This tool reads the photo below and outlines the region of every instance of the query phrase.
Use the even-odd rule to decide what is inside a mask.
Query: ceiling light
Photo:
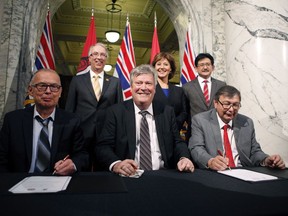
[[[104,67],[104,71],[107,72],[111,71],[112,67],[112,65],[110,64],[106,64]]]
[[[120,36],[120,32],[114,29],[113,28],[113,23],[117,23],[118,21],[118,29],[120,28],[121,16],[122,7],[118,4],[116,4],[116,0],[112,0],[112,3],[106,5],[107,17],[107,25],[108,29],[105,33],[106,38],[108,42],[113,43],[117,42],[119,40]],[[118,15],[118,20],[114,17],[117,13]]]

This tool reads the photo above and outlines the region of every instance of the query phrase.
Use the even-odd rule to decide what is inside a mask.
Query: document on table
[[[32,177],[27,177],[21,181],[11,188],[10,187],[9,192],[16,193],[16,194],[21,193],[51,193],[66,190],[67,187],[72,177],[70,176],[30,176]]]
[[[237,178],[242,180],[255,182],[262,181],[270,180],[274,180],[278,179],[278,178],[274,176],[261,173],[245,169],[234,169],[230,170],[218,171],[218,173],[219,173],[233,177]]]

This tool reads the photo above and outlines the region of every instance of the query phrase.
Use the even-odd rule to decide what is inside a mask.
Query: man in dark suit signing
[[[57,108],[58,101],[61,95],[62,89],[59,76],[55,71],[48,69],[41,69],[35,73],[28,88],[29,94],[34,98],[35,106],[10,112],[5,115],[3,126],[0,133],[0,172],[27,172],[31,173],[40,172],[53,172],[60,175],[69,175],[75,172],[87,169],[88,165],[88,154],[84,147],[84,139],[82,130],[80,127],[80,119],[73,114]]]
[[[285,164],[279,155],[272,155],[270,156],[264,153],[256,139],[253,121],[249,117],[239,114],[238,114],[241,104],[241,94],[235,87],[227,85],[220,88],[217,92],[213,101],[214,109],[195,115],[192,119],[192,135],[189,141],[189,147],[193,159],[200,168],[209,168],[215,170],[223,170],[228,167],[240,167],[265,166],[283,169],[285,168]]]
[[[186,144],[180,138],[173,108],[162,103],[152,102],[155,92],[157,80],[157,73],[151,65],[140,65],[132,70],[130,74],[130,80],[132,95],[132,100],[126,101],[108,108],[106,122],[103,129],[95,149],[96,157],[106,170],[109,170],[119,174],[129,176],[134,174],[138,168],[146,170],[156,170],[164,168],[176,168],[180,171],[194,171],[194,166],[190,159],[189,152]],[[145,120],[150,129],[144,130]],[[148,144],[149,150],[144,149],[144,143]]]
[[[91,65],[91,68],[89,72],[73,77],[69,89],[65,110],[75,113],[81,118],[81,126],[83,130],[85,139],[87,140],[90,157],[90,163],[93,164],[94,162],[93,154],[94,150],[94,145],[97,141],[97,137],[100,133],[103,127],[105,117],[107,108],[112,105],[123,101],[121,85],[119,79],[109,75],[104,72],[104,67],[107,61],[108,53],[106,46],[102,43],[98,43],[91,46],[89,50],[89,61]]]

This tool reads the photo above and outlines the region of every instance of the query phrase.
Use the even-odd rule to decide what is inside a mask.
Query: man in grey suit
[[[186,97],[189,102],[189,106],[190,110],[188,120],[188,125],[186,138],[187,136],[188,140],[191,135],[191,118],[198,113],[203,112],[209,110],[213,108],[213,100],[214,96],[218,89],[227,84],[222,81],[212,78],[211,75],[214,70],[214,58],[208,53],[200,53],[195,59],[195,64],[198,74],[197,78],[183,85],[183,90]],[[204,95],[205,87],[205,81],[207,85],[207,97],[208,101],[207,102]]]
[[[208,53],[200,53],[195,59],[195,64],[198,74],[197,78],[183,85],[183,89],[184,93],[189,101],[190,113],[191,119],[195,114],[212,109],[213,107],[213,100],[214,96],[218,89],[227,84],[222,81],[212,78],[211,75],[214,70],[214,58]],[[207,104],[203,92],[204,90],[205,80],[207,80],[209,100]]]
[[[215,108],[208,111],[197,114],[192,119],[192,135],[189,141],[189,148],[195,163],[201,168],[209,168],[215,170],[223,170],[227,168],[229,163],[229,150],[231,154],[231,161],[235,167],[244,166],[268,166],[268,167],[284,169],[286,165],[279,155],[273,155],[269,156],[262,151],[260,146],[255,137],[255,131],[252,119],[238,113],[239,109],[241,106],[241,94],[236,88],[227,85],[220,88],[216,94],[213,103]],[[228,127],[226,139],[229,145],[225,145],[225,136],[224,127]]]
[[[122,175],[129,176],[133,175],[138,168],[146,170],[156,170],[164,168],[176,168],[180,171],[194,172],[194,166],[190,159],[190,155],[186,143],[180,137],[173,108],[157,101],[152,102],[155,94],[157,79],[157,73],[151,65],[140,65],[132,70],[130,74],[130,80],[132,95],[132,99],[119,104],[114,105],[109,108],[107,112],[107,118],[102,132],[96,145],[95,151],[96,157],[106,170],[109,170]],[[142,126],[145,126],[145,121],[147,121],[146,131]],[[142,117],[141,113],[147,113]]]
[[[93,153],[94,145],[97,141],[97,137],[101,132],[104,122],[107,107],[120,102],[123,100],[121,87],[119,79],[107,74],[103,70],[107,60],[108,55],[108,51],[105,45],[101,43],[96,44],[91,46],[89,50],[89,61],[91,65],[91,70],[84,74],[73,77],[70,85],[65,108],[66,110],[77,114],[81,120],[81,126],[84,132],[84,136],[87,142],[91,162],[93,165]],[[98,82],[98,90],[96,90],[95,83]]]

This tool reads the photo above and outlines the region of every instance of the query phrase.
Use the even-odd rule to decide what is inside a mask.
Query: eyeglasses
[[[219,99],[218,101],[222,106],[223,108],[228,110],[229,109],[232,107],[233,107],[233,109],[237,110],[241,107],[241,103],[233,103],[233,104],[228,102],[224,102],[222,103]]]
[[[106,53],[102,53],[94,52],[89,55],[95,58],[99,56],[101,58],[106,58],[107,56],[107,54]]]
[[[203,66],[210,67],[211,65],[211,63],[201,63],[200,65],[199,63],[197,67],[205,67]]]
[[[62,85],[54,84],[38,83],[36,84],[31,85],[31,86],[36,88],[39,92],[45,92],[49,86],[50,91],[53,92],[58,92],[60,90],[61,86]]]

